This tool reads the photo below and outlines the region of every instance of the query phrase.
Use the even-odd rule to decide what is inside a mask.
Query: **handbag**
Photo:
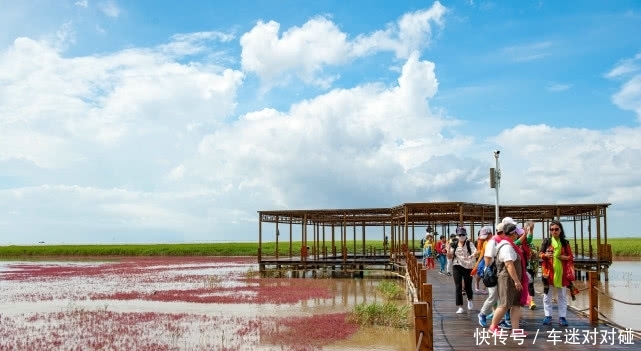
[[[576,277],[575,272],[573,260],[568,260],[564,262],[563,273],[563,280],[568,281],[566,282],[571,282],[575,281]],[[563,250],[566,251],[566,255],[568,254],[566,249]]]
[[[575,272],[574,265],[572,261],[568,261],[568,262],[564,268],[564,270],[563,275],[564,273],[563,279],[566,281],[571,282],[575,281],[576,275],[575,277]]]

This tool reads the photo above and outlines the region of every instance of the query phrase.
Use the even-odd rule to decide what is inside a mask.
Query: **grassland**
[[[109,256],[258,256],[258,243],[181,243],[179,244],[135,244],[97,245],[36,245],[22,246],[18,245],[0,246],[0,258],[8,259],[12,258],[47,257],[65,256],[76,257]],[[641,257],[641,238],[617,238],[607,240],[612,245],[613,257]],[[267,242],[262,244],[262,255],[275,255],[276,249],[276,242]],[[367,250],[375,249],[381,251],[384,243],[380,240],[368,240],[365,245]],[[347,252],[362,252],[362,242],[347,241]],[[278,246],[279,255],[288,256],[290,251],[289,242],[280,242]],[[292,242],[291,251],[293,255],[300,255],[301,242]],[[328,252],[331,252],[330,243],[326,243]],[[587,240],[584,245],[587,254],[588,245]],[[418,248],[420,243],[416,242],[414,247]],[[596,242],[592,243],[596,253]],[[336,251],[340,253],[340,247],[337,247]],[[535,246],[541,243],[535,241]]]

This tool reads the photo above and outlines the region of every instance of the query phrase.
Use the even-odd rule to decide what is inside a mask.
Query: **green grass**
[[[86,256],[258,256],[258,243],[201,243],[193,244],[180,244],[119,244],[111,245],[107,244],[93,245],[30,245],[24,246],[18,245],[0,246],[0,256],[5,258],[18,257],[63,256],[75,256],[79,257]],[[263,255],[272,256],[276,254],[276,242],[264,242],[262,246]],[[366,241],[366,251],[372,247],[382,251],[383,245],[383,240]],[[278,243],[279,254],[285,256],[289,255],[290,250],[288,241]],[[291,250],[293,256],[299,255],[302,245],[300,241],[294,241]],[[354,252],[354,245],[353,241],[347,241],[347,251],[350,253]],[[356,252],[362,252],[362,245],[359,241],[356,246]],[[332,253],[331,242],[326,242],[327,252]],[[341,249],[337,241],[336,253],[340,255]]]
[[[196,244],[136,244],[126,245],[122,244],[114,245],[40,245],[20,246],[16,245],[0,246],[0,258],[17,258],[63,256],[77,257],[100,256],[258,256],[258,243],[198,243]],[[607,240],[612,246],[613,256],[641,257],[641,238],[615,238]],[[273,256],[276,252],[276,242],[265,242],[262,246],[262,255]],[[380,252],[384,246],[382,240],[367,240],[366,245],[366,251],[372,247]],[[289,256],[289,241],[285,242],[279,242],[278,249],[280,255]],[[296,256],[300,254],[300,249],[303,244],[299,241],[293,241],[292,246],[292,255]],[[354,252],[354,241],[348,241],[346,246],[349,253]],[[356,252],[361,253],[363,248],[361,242],[356,241]],[[331,241],[326,241],[327,252],[331,253]],[[340,243],[336,242],[337,255],[341,253]],[[535,240],[536,247],[540,246],[540,240]],[[414,247],[418,248],[420,243],[416,242]],[[596,246],[593,239],[593,246],[596,253]],[[584,245],[587,251],[588,246],[586,241]]]
[[[51,245],[29,246],[0,246],[0,257],[28,257],[51,256],[76,256],[80,257],[85,256],[257,256],[258,245],[254,243],[224,243],[206,244],[200,243],[198,244],[143,244],[121,245]]]
[[[375,302],[373,303],[362,303],[355,306],[348,319],[361,325],[385,326],[406,329],[411,327],[408,317],[410,306],[407,304],[398,304],[389,301],[382,303]]]
[[[402,300],[405,296],[405,292],[403,288],[395,281],[381,281],[377,287],[377,290],[383,295],[386,300]]]

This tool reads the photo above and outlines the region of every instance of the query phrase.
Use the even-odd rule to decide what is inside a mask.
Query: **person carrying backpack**
[[[463,302],[462,285],[464,285],[467,299],[467,307],[469,312],[473,307],[473,289],[471,272],[476,262],[477,251],[475,247],[467,238],[467,230],[463,227],[456,227],[456,233],[459,240],[451,245],[448,256],[450,256],[452,261],[452,273],[455,284],[455,294],[457,310],[456,313],[464,313]]]
[[[480,282],[483,276],[485,268],[485,262],[483,254],[479,254],[477,261],[471,273],[473,277],[475,293],[481,295],[485,295],[489,293],[484,289],[480,289]],[[485,249],[486,242],[491,238],[492,234],[492,228],[487,226],[480,229],[478,235],[478,239],[476,247],[479,253],[484,253]]]

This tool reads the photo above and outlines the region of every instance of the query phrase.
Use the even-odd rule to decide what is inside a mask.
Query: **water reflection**
[[[599,288],[607,295],[626,302],[637,303],[641,303],[641,294],[639,294],[641,286],[641,261],[615,261],[610,268],[609,277],[609,281],[605,282],[602,275]],[[599,311],[609,319],[620,325],[637,330],[641,330],[641,306],[637,306],[629,305],[618,302],[599,294]],[[576,297],[576,301],[570,301],[570,306],[580,310],[587,309],[589,296],[587,291],[583,291]],[[587,281],[576,282],[577,288],[582,289],[587,286]]]

